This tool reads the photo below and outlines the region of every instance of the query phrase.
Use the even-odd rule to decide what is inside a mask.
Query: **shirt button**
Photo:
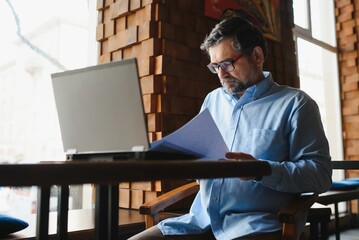
[[[216,202],[217,201],[217,197],[213,197],[213,201]]]

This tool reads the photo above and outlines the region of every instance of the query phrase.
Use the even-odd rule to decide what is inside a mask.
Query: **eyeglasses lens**
[[[227,72],[231,71],[235,68],[234,67],[231,61],[224,61],[226,62],[222,62],[218,64],[215,64],[211,63],[207,65],[208,68],[212,73],[217,74],[218,74],[219,66],[223,71]]]

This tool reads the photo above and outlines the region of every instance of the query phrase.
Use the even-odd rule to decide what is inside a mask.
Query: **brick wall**
[[[344,153],[344,159],[349,160],[359,160],[359,79],[358,56],[359,42],[358,37],[359,21],[359,0],[335,0],[336,29],[337,33],[338,55],[341,92],[342,115],[343,129]],[[358,171],[347,171],[347,177],[359,177]]]
[[[205,66],[208,62],[207,57],[200,51],[199,46],[204,38],[215,24],[216,20],[204,17],[204,0],[98,0],[98,11],[99,15],[96,38],[99,43],[99,63],[103,63],[123,59],[137,57],[145,111],[147,117],[149,140],[154,141],[174,131],[190,120],[197,113],[206,94],[213,89],[219,86],[218,76],[211,74]],[[295,48],[292,34],[293,18],[291,1],[281,1],[281,41],[268,40],[268,59],[265,64],[264,69],[272,72],[275,80],[279,83],[294,86],[299,86],[296,68]],[[183,183],[183,181],[175,182],[156,182],[148,183],[120,183],[120,207],[137,208],[144,201],[148,200],[161,193]]]

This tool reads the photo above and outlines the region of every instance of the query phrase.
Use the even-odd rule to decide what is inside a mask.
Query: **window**
[[[333,160],[343,160],[343,146],[342,135],[341,114],[338,66],[335,30],[334,2],[325,0],[293,0],[294,19],[295,27],[293,30],[296,42],[299,75],[300,79],[300,88],[306,92],[317,102],[320,109],[323,125],[329,142],[331,155]],[[334,170],[332,175],[333,180],[339,180],[344,178],[344,171],[340,170]],[[340,211],[346,211],[345,203],[340,203]]]
[[[88,0],[31,0],[6,0],[0,2],[0,27],[2,31],[0,43],[0,161],[11,163],[34,162],[65,159],[53,95],[50,74],[96,64],[97,56],[95,30],[97,22],[96,1]],[[0,200],[1,204],[0,212],[15,211],[23,213],[33,212],[36,201],[35,187],[11,189],[0,187]],[[71,186],[70,207],[77,208],[90,203],[84,203],[86,198],[82,198],[83,191],[89,187],[85,186]]]
[[[318,103],[327,137],[329,142],[332,159],[339,160],[343,160],[343,152],[340,97],[337,54],[335,30],[334,5],[333,1],[319,0],[294,0],[293,4],[295,29],[294,27],[294,34],[296,41],[299,74],[300,80],[300,88],[306,92]],[[338,179],[342,178],[342,173],[335,172],[333,178]]]

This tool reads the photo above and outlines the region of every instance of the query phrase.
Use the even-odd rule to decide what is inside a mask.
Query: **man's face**
[[[241,94],[248,88],[252,86],[259,81],[263,79],[263,76],[261,68],[261,64],[258,65],[254,52],[259,50],[255,49],[251,57],[248,57],[244,55],[238,59],[241,54],[242,53],[236,52],[232,46],[232,39],[224,39],[218,44],[208,49],[211,63],[217,64],[221,63],[225,61],[230,61],[237,60],[233,63],[234,69],[227,72],[220,67],[218,69],[218,76],[222,85],[229,94]]]

